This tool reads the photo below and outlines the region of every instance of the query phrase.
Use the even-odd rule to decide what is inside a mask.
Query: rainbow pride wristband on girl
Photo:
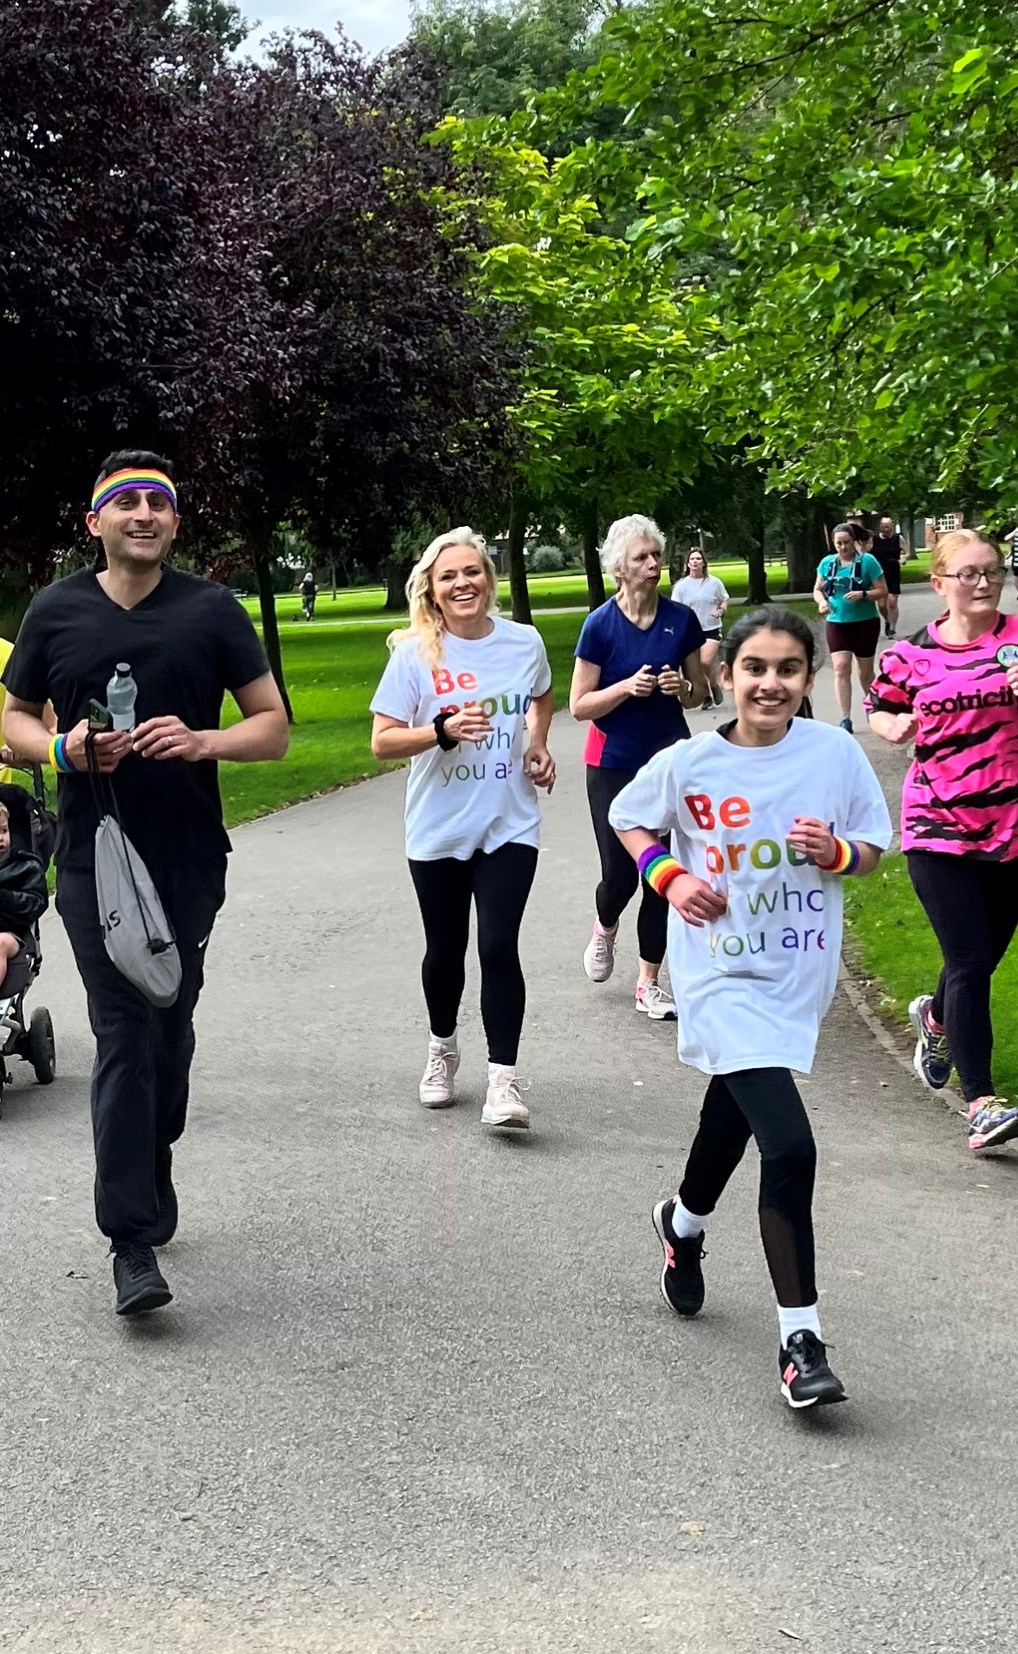
[[[832,862],[825,864],[816,861],[815,866],[821,871],[841,875],[849,875],[855,872],[860,864],[861,852],[858,843],[835,836],[836,855]]]
[[[644,880],[657,894],[662,895],[673,880],[685,871],[664,846],[655,844],[647,847],[639,856],[637,862],[639,873]]]
[[[66,749],[67,735],[63,734],[52,737],[49,746],[49,764],[58,773],[74,773],[74,766],[67,757]]]

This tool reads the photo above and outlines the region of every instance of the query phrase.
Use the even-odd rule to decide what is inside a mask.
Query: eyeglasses
[[[1002,586],[1006,579],[1006,571],[1002,566],[991,570],[968,567],[954,573],[944,574],[940,578],[949,579],[956,579],[964,588],[975,589],[981,580],[985,580],[989,586]]]

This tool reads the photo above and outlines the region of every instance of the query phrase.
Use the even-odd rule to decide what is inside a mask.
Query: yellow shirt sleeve
[[[0,770],[0,784],[27,785],[27,779],[24,773],[5,767]],[[14,645],[10,640],[0,637],[0,675],[4,671],[13,653]]]

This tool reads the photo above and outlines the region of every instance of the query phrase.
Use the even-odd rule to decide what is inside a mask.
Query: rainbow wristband
[[[852,874],[858,869],[861,858],[860,846],[854,842],[835,836],[836,853],[834,860],[826,865],[818,861],[814,863],[820,871],[845,876]]]
[[[637,859],[639,873],[649,887],[662,897],[671,882],[685,871],[664,846],[657,843],[646,848]]]
[[[49,764],[58,773],[74,773],[74,767],[68,758],[66,752],[67,734],[63,734],[52,737],[49,748]]]

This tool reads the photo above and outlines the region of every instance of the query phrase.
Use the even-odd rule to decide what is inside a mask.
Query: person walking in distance
[[[378,759],[411,759],[405,806],[406,853],[427,940],[421,977],[430,1021],[428,1056],[418,1095],[427,1108],[453,1104],[460,1057],[457,1032],[472,904],[476,906],[481,974],[481,1015],[488,1046],[488,1084],[480,1122],[491,1127],[527,1128],[531,1122],[516,1070],[526,998],[518,938],[538,859],[540,816],[536,787],[552,792],[556,768],[546,746],[553,708],[550,667],[540,632],[496,615],[497,575],[482,538],[465,526],[435,538],[412,569],[408,582],[409,626],[389,637],[390,658],[372,700],[372,751]]]
[[[697,1130],[678,1195],[658,1202],[652,1217],[665,1254],[660,1286],[667,1304],[682,1317],[697,1314],[705,1298],[701,1259],[708,1220],[753,1136],[760,1151],[759,1229],[778,1304],[781,1392],[793,1408],[842,1401],[845,1390],[827,1362],[817,1302],[812,1211],[816,1153],[810,1122],[790,1070],[810,1073],[821,1023],[835,992],[841,941],[844,875],[872,872],[891,839],[891,825],[881,788],[862,750],[839,730],[796,716],[814,681],[814,638],[806,621],[788,610],[767,607],[739,620],[729,633],[724,677],[735,703],[735,720],[660,752],[614,800],[609,818],[644,880],[669,903],[669,962],[678,1010],[678,1058],[710,1077]],[[674,833],[672,853],[661,841],[661,829]]]
[[[217,763],[283,758],[289,741],[286,714],[252,624],[228,589],[175,568],[167,561],[180,522],[171,464],[152,452],[123,449],[102,462],[86,521],[90,534],[102,543],[106,566],[72,573],[32,599],[5,672],[4,740],[24,759],[58,768],[57,904],[84,985],[96,1050],[90,1102],[96,1155],[95,1207],[98,1226],[111,1243],[118,1315],[131,1315],[166,1304],[172,1295],[152,1252],[176,1232],[178,1207],[172,1176],[173,1147],[184,1130],[194,1043],[193,1012],[202,986],[206,946],[224,896],[228,850],[217,777]],[[94,740],[94,761],[112,788],[124,830],[152,874],[177,942],[183,978],[175,1005],[159,1011],[116,969],[106,953],[97,908],[93,847],[99,816],[85,739]],[[112,699],[114,728],[89,738],[88,707]],[[227,731],[218,728],[225,691],[236,700],[242,719]],[[58,757],[42,714],[49,700],[63,735]]]
[[[875,658],[880,632],[878,603],[886,596],[886,586],[880,565],[870,553],[859,548],[852,525],[843,522],[833,530],[834,552],[822,559],[818,567],[813,596],[820,614],[827,617],[826,640],[831,656],[842,729],[852,734],[852,662],[855,657],[862,692],[865,697],[873,678]]]
[[[308,568],[301,582],[300,589],[302,612],[306,621],[310,622],[314,617],[317,589],[313,571]]]
[[[723,618],[730,601],[728,592],[720,578],[710,575],[706,555],[695,546],[688,554],[684,576],[673,587],[671,597],[673,602],[682,603],[693,609],[703,630],[704,640],[700,653],[701,665],[709,685],[709,693],[703,708],[720,706],[724,698],[718,681],[719,653],[721,645]]]
[[[944,963],[934,992],[917,995],[908,1009],[916,1034],[914,1066],[921,1083],[933,1090],[944,1089],[955,1066],[968,1112],[968,1145],[977,1152],[1018,1137],[1018,1104],[996,1092],[992,1066],[991,981],[1018,927],[1018,620],[998,612],[1007,570],[996,545],[969,529],[943,534],[932,555],[931,584],[945,604],[945,614],[911,638],[885,649],[868,701],[871,729],[895,746],[916,745],[902,791],[901,838],[911,880],[940,946]]]
[[[884,616],[884,631],[887,638],[892,639],[896,638],[901,586],[901,565],[903,553],[903,538],[897,529],[893,517],[885,515],[880,518],[878,533],[872,540],[871,550],[882,571],[886,588],[886,596],[879,606]]]
[[[569,705],[575,719],[592,721],[584,751],[588,801],[601,863],[601,878],[595,893],[595,922],[582,962],[591,981],[601,984],[612,976],[619,920],[641,882],[631,859],[623,850],[607,819],[611,803],[646,761],[663,748],[690,736],[683,709],[700,705],[708,691],[700,657],[705,635],[692,609],[666,599],[658,592],[666,540],[655,522],[639,514],[614,521],[607,533],[601,553],[602,568],[617,582],[618,593],[586,618],[577,644]],[[634,1006],[653,1020],[674,1019],[675,1005],[658,980],[666,949],[667,905],[651,887],[644,888],[637,917],[639,963]]]

